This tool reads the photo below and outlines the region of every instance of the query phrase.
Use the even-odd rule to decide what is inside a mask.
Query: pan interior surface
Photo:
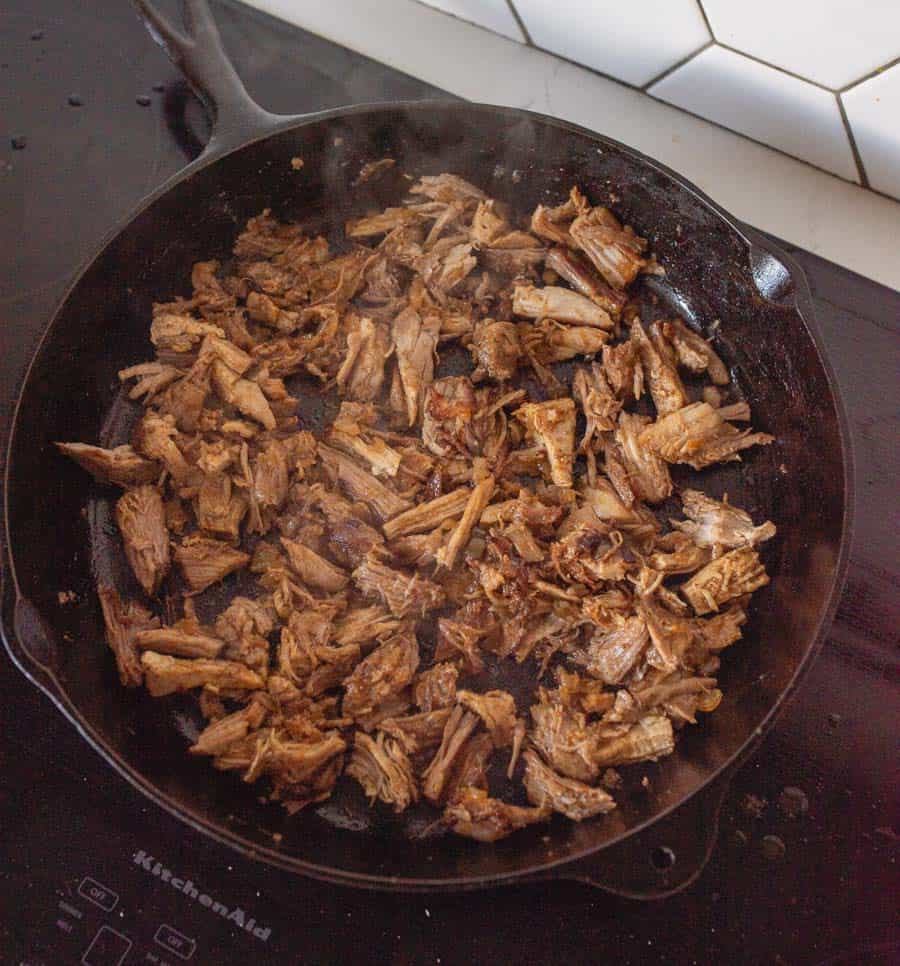
[[[10,450],[7,515],[9,545],[18,592],[32,604],[50,640],[55,678],[97,746],[189,817],[244,848],[275,850],[281,864],[347,879],[421,882],[490,880],[536,869],[611,843],[693,793],[738,753],[787,689],[815,639],[836,581],[845,506],[843,453],[838,415],[822,361],[785,285],[763,285],[746,241],[700,198],[666,173],[624,148],[548,120],[500,109],[427,105],[340,114],[281,131],[194,171],[150,203],[111,241],[71,290],[37,356],[23,390]],[[289,818],[278,806],[259,803],[259,791],[186,756],[186,744],[198,725],[188,700],[156,700],[119,686],[94,589],[99,576],[134,594],[111,515],[116,493],[92,483],[51,447],[54,440],[125,443],[136,410],[121,394],[116,371],[152,355],[147,333],[152,303],[189,293],[190,268],[196,260],[228,259],[235,236],[248,218],[267,206],[278,217],[339,238],[346,218],[398,201],[397,183],[351,186],[362,164],[388,155],[412,176],[452,171],[524,212],[540,203],[557,204],[576,183],[595,204],[607,204],[648,240],[666,275],[646,281],[646,297],[658,299],[659,318],[678,310],[707,333],[716,331],[716,347],[733,372],[737,390],[751,405],[754,427],[777,437],[774,444],[702,473],[703,489],[775,522],[779,533],[763,553],[772,583],[754,596],[744,640],[724,654],[720,682],[725,698],[716,713],[682,732],[675,754],[659,763],[626,769],[613,814],[576,825],[560,818],[490,846],[427,832],[435,813],[422,810],[398,817],[369,807],[356,783],[343,781],[333,799]],[[303,393],[302,418],[314,430],[322,416],[320,396],[309,384]],[[60,604],[62,591],[75,591],[76,603]]]

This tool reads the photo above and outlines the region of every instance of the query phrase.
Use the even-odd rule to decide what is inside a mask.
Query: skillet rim
[[[272,125],[237,144],[211,146],[143,199],[110,229],[73,275],[16,386],[13,412],[5,429],[2,545],[0,636],[11,659],[26,678],[43,691],[86,742],[134,788],[179,821],[244,855],[290,872],[333,883],[378,890],[414,892],[475,889],[551,875],[564,876],[566,867],[609,849],[660,822],[691,799],[707,791],[716,780],[745,761],[774,722],[807,673],[834,618],[844,588],[849,564],[855,506],[854,466],[848,419],[836,378],[814,322],[812,301],[802,269],[789,255],[730,214],[690,181],[660,162],[619,141],[568,121],[525,109],[440,99],[357,104],[296,116],[272,115]],[[535,122],[569,132],[622,153],[677,183],[737,236],[749,257],[756,250],[773,256],[787,267],[794,286],[793,309],[811,342],[825,378],[837,422],[843,475],[841,532],[827,598],[816,619],[814,631],[789,682],[733,756],[706,774],[696,788],[658,810],[651,816],[605,842],[576,849],[565,856],[520,869],[500,873],[441,878],[378,875],[337,869],[245,841],[240,835],[206,819],[159,789],[115,752],[84,719],[51,669],[35,658],[17,638],[12,614],[22,601],[10,537],[9,488],[14,476],[11,457],[18,434],[22,400],[36,363],[50,340],[70,297],[92,265],[140,215],[181,182],[237,152],[291,130],[344,117],[420,111],[452,113],[491,113]]]

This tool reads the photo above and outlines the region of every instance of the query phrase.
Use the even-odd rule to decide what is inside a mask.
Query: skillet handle
[[[183,30],[174,25],[150,0],[131,0],[139,15],[154,39],[183,74],[206,108],[212,124],[212,135],[200,157],[223,153],[273,129],[282,118],[263,109],[250,96],[226,53],[207,0],[183,0]]]
[[[59,665],[59,657],[53,633],[48,629],[37,608],[26,598],[21,596],[13,589],[10,575],[6,572],[4,579],[2,618],[0,622],[0,633],[9,656],[21,673],[59,705],[64,701],[64,691],[56,676]]]
[[[720,811],[736,770],[733,765],[688,801],[644,831],[628,837],[625,841],[607,848],[594,855],[564,865],[554,874],[554,878],[575,881],[624,897],[643,900],[666,898],[685,889],[698,878],[709,861],[718,838]]]

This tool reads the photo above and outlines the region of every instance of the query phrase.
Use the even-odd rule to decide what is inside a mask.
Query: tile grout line
[[[870,189],[869,180],[861,154],[858,148],[854,134],[840,94],[838,92],[835,96],[842,121],[854,160],[858,170],[861,185],[866,189]]]
[[[715,40],[712,38],[705,44],[671,66],[666,69],[639,88],[642,92],[647,93],[656,84],[661,81],[680,68],[685,66],[695,58],[711,47],[715,45]]]
[[[792,78],[821,90],[831,93],[837,93],[837,89],[829,87],[816,81],[793,72],[787,69],[763,59],[755,55],[748,53],[719,40],[715,43],[723,49]]]
[[[767,142],[751,136],[682,106],[666,100],[650,91],[645,91],[646,95],[659,103],[664,104],[697,119],[701,120],[731,134],[768,149],[780,155],[802,164],[811,169],[825,174],[851,186],[878,194],[894,202],[900,202],[900,199],[878,190],[863,186],[858,182],[812,162],[807,159],[788,152]]]
[[[534,46],[530,33],[526,26],[522,17],[515,5],[514,0],[506,0],[507,5],[512,15],[525,39],[525,43],[529,46]]]
[[[716,37],[702,0],[695,0],[699,9],[709,35],[713,42],[716,42]]]
[[[842,94],[877,76],[890,70],[900,64],[900,55],[892,60],[862,76],[848,84],[840,88],[835,93]]]

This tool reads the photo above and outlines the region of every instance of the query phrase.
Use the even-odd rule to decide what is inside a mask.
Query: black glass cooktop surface
[[[846,402],[856,452],[858,503],[854,547],[846,592],[829,638],[795,699],[728,789],[715,848],[698,879],[674,897],[651,903],[622,898],[579,882],[551,881],[466,894],[400,896],[360,892],[298,878],[255,863],[204,837],[147,802],[105,764],[0,650],[0,958],[8,963],[54,964],[310,962],[447,963],[459,962],[876,963],[896,962],[896,735],[897,731],[896,566],[896,372],[900,295],[788,245],[806,270],[815,296],[818,322]],[[206,128],[199,106],[127,5],[116,0],[77,4],[56,0],[9,0],[0,14],[0,419],[7,422],[21,372],[68,279],[102,237],[140,198],[199,152]],[[252,94],[268,109],[290,113],[358,102],[439,96],[439,90],[233,2],[214,5],[227,47]]]

